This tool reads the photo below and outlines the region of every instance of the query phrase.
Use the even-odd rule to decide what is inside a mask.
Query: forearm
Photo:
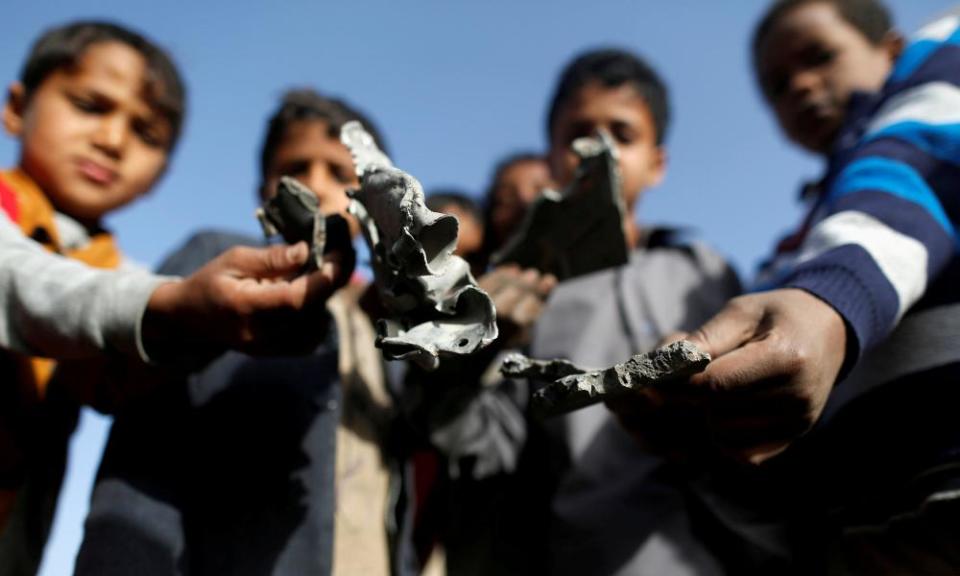
[[[142,355],[142,347],[139,342],[140,321],[151,294],[160,283],[170,280],[139,272],[101,271],[45,251],[37,244],[23,237],[17,228],[6,218],[0,218],[0,342],[0,346],[28,354],[59,358],[79,358],[97,355],[106,350],[112,350],[128,355]]]
[[[858,355],[885,339],[909,308],[921,298],[929,285],[943,269],[954,251],[954,236],[921,208],[891,194],[875,191],[862,191],[834,203],[835,212],[813,228],[797,260],[779,279],[778,286],[801,288],[815,295],[840,313],[855,338],[852,348]]]

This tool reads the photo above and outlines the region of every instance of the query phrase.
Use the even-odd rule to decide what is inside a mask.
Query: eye
[[[623,122],[614,122],[611,127],[611,134],[616,142],[624,145],[628,145],[634,142],[639,136],[638,131],[628,124]]]
[[[495,194],[495,198],[497,198],[496,209],[513,209],[520,206],[519,195],[517,191],[512,187],[505,186],[498,189]]]
[[[93,96],[88,95],[74,94],[71,93],[66,96],[75,109],[81,112],[89,114],[100,114],[108,111],[109,105],[105,102]]]
[[[149,147],[154,148],[166,148],[169,144],[169,136],[166,130],[164,130],[162,125],[155,121],[135,120],[133,124],[133,131],[141,141]]]
[[[335,180],[340,184],[345,186],[356,185],[357,183],[355,172],[351,166],[347,166],[336,164],[331,167],[331,171]]]
[[[764,84],[765,92],[769,98],[774,99],[782,95],[786,92],[787,84],[786,75],[779,75],[769,79]]]
[[[308,173],[309,169],[309,162],[305,160],[295,160],[282,165],[278,171],[280,175],[295,177],[302,176]]]
[[[584,122],[575,122],[570,128],[567,134],[567,138],[566,140],[568,144],[579,138],[593,136],[594,127],[590,123]]]
[[[803,63],[809,67],[819,67],[831,63],[835,58],[837,54],[835,50],[822,46],[812,46],[803,52]]]

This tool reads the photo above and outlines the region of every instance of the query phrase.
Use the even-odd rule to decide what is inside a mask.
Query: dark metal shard
[[[547,417],[568,413],[611,398],[641,391],[648,387],[657,386],[669,381],[688,377],[704,370],[710,361],[710,356],[702,352],[692,343],[682,340],[644,354],[634,356],[625,362],[603,370],[583,370],[564,360],[542,362],[530,360],[523,357],[510,359],[510,365],[500,369],[504,375],[510,377],[527,377],[539,380],[550,380],[548,384],[533,394],[531,408],[538,416]],[[561,373],[566,370],[575,372],[552,378],[553,374]]]
[[[323,255],[335,250],[352,256],[353,250],[348,224],[342,216],[337,215],[323,216],[319,211],[319,202],[315,194],[308,188],[295,179],[284,176],[279,181],[274,195],[270,198],[257,210],[256,214],[266,237],[279,235],[290,245],[304,240],[310,246],[311,256],[305,268],[308,272],[319,268],[323,263]]]
[[[518,231],[492,259],[494,265],[510,263],[551,273],[561,280],[625,264],[629,257],[623,225],[626,208],[622,196],[616,149],[609,135],[601,130],[596,137],[576,139],[572,146],[580,161],[574,180],[561,194],[548,189],[531,205]]]

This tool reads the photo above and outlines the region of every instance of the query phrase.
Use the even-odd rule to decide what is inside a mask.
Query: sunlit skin
[[[545,160],[528,159],[514,162],[502,170],[491,191],[493,206],[489,216],[491,220],[490,225],[498,247],[516,230],[527,209],[545,188],[553,186],[550,176],[549,166]]]
[[[758,46],[757,73],[761,87],[776,116],[781,128],[789,139],[809,151],[824,155],[828,154],[845,117],[851,94],[855,92],[875,92],[881,88],[903,46],[902,38],[892,32],[879,44],[874,45],[857,29],[844,20],[833,5],[821,1],[802,5],[788,12],[776,21]]]
[[[633,216],[634,209],[643,191],[660,183],[664,177],[666,165],[666,153],[657,143],[654,121],[647,104],[635,88],[628,84],[609,88],[593,82],[584,86],[560,111],[553,127],[549,158],[551,171],[558,185],[562,187],[572,180],[579,159],[569,146],[576,138],[593,135],[600,128],[609,132],[617,147],[622,184],[622,191],[627,208],[624,224],[629,246],[635,246],[639,238],[639,231]]]
[[[448,204],[440,207],[439,212],[455,216],[458,221],[458,231],[457,244],[454,254],[465,258],[479,251],[483,242],[483,229],[481,224],[477,217],[472,213],[464,210],[455,204]]]
[[[104,215],[125,205],[148,191],[165,170],[172,135],[170,123],[151,107],[145,96],[147,72],[145,61],[141,54],[123,43],[109,41],[91,45],[79,59],[75,66],[54,71],[28,96],[20,83],[11,84],[3,115],[5,130],[21,142],[20,166],[41,188],[57,210],[89,225],[96,225]]]
[[[345,191],[360,187],[350,153],[336,135],[332,135],[328,123],[322,120],[304,120],[291,123],[286,129],[265,174],[264,195],[268,196],[272,194],[281,176],[293,177],[313,191],[318,198],[320,211],[325,215],[340,214],[348,219],[353,237],[359,234],[359,223],[346,213],[350,201]]]

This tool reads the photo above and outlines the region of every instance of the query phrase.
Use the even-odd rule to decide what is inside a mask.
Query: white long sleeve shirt
[[[28,354],[60,359],[90,357],[110,351],[147,358],[140,337],[141,321],[151,294],[158,285],[170,279],[137,270],[98,270],[79,262],[46,251],[40,245],[25,237],[17,226],[5,216],[0,216],[0,347]]]

